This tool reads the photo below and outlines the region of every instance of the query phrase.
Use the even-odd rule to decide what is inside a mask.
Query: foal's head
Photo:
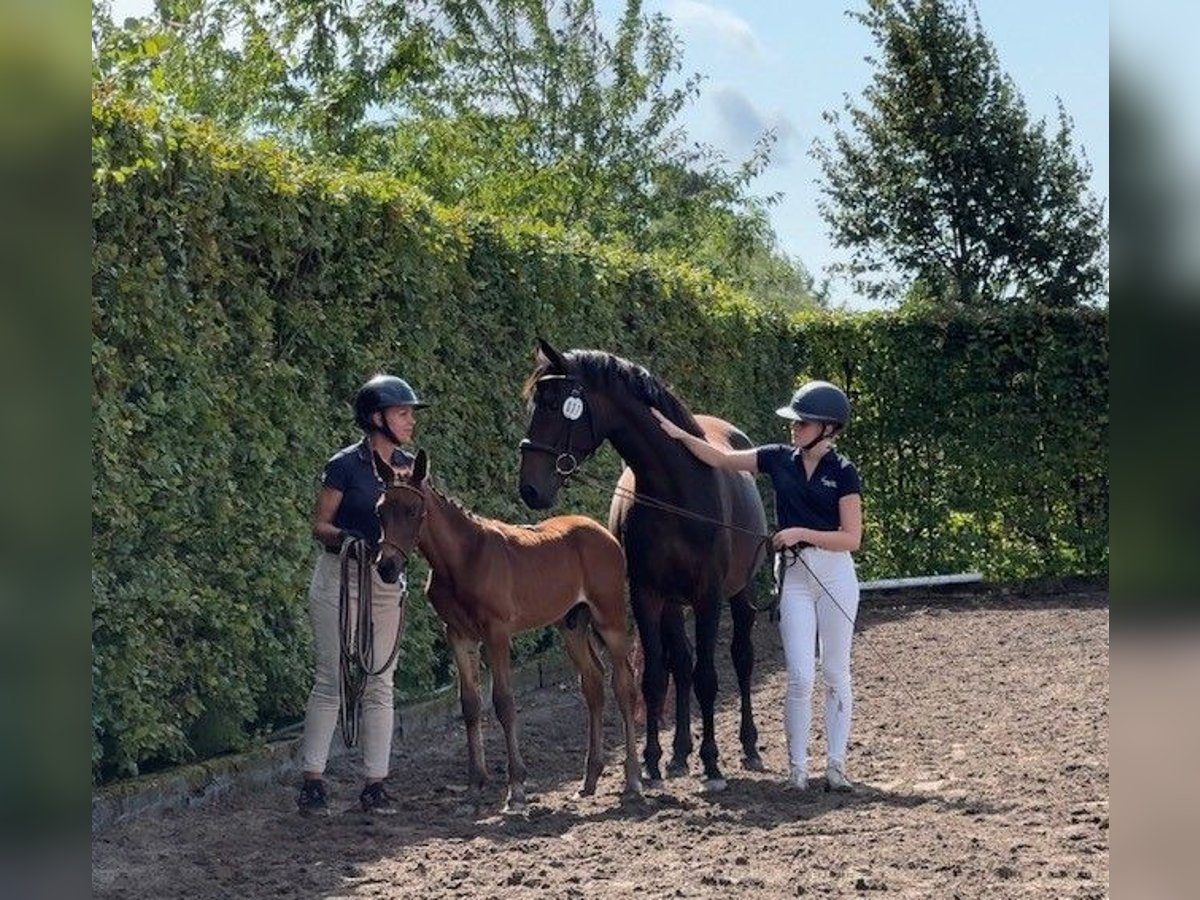
[[[395,583],[417,544],[426,513],[426,498],[425,489],[428,470],[428,457],[424,450],[419,450],[412,471],[409,475],[398,474],[376,453],[374,457],[376,471],[386,487],[375,509],[382,530],[377,563],[380,576],[385,582]]]

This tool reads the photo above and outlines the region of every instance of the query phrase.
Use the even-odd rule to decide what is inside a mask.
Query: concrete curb
[[[145,815],[205,805],[237,788],[251,788],[281,781],[295,774],[299,765],[299,725],[288,730],[298,734],[248,750],[108,785],[92,790],[91,829],[94,835],[123,822]],[[457,687],[452,685],[421,702],[397,707],[394,742],[400,743],[459,718]],[[557,651],[514,671],[514,692],[519,696],[573,677],[573,668],[563,653]],[[344,754],[346,750],[338,732],[331,748],[331,758]],[[484,698],[490,696],[491,676],[485,672],[482,687]]]

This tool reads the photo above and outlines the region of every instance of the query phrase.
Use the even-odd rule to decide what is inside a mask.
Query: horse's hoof
[[[663,789],[664,781],[660,778],[648,778],[643,781],[644,788],[655,790]]]
[[[523,801],[510,801],[505,804],[503,811],[505,815],[521,815],[526,813],[528,809],[527,803]]]
[[[762,772],[767,770],[760,756],[745,756],[742,761],[743,767],[748,770]]]
[[[678,762],[672,761],[667,768],[667,778],[686,777],[689,773],[689,768],[686,762]]]
[[[723,778],[707,778],[702,781],[702,793],[718,793],[726,790],[728,786],[727,781]]]

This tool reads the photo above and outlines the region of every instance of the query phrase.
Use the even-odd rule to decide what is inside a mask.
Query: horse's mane
[[[572,350],[564,354],[565,359],[584,386],[610,392],[615,388],[658,410],[671,421],[697,435],[702,435],[702,430],[690,411],[659,379],[642,366],[608,352],[596,350]],[[526,382],[523,395],[530,398],[535,382],[548,371],[548,366],[539,366]]]

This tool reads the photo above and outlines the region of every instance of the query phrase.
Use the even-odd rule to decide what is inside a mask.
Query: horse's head
[[[426,491],[428,468],[428,457],[424,450],[419,450],[413,468],[408,475],[398,474],[375,452],[374,457],[376,471],[384,483],[385,489],[377,504],[376,511],[381,530],[381,537],[377,566],[381,578],[387,583],[395,583],[404,567],[409,556],[416,547],[425,518],[427,502]]]
[[[583,385],[568,359],[544,340],[539,338],[535,369],[525,385],[525,395],[529,402],[530,416],[525,439],[520,443],[521,455],[519,494],[529,508],[542,509],[551,506],[564,479],[595,451],[604,438],[597,435],[594,402],[586,395]]]

